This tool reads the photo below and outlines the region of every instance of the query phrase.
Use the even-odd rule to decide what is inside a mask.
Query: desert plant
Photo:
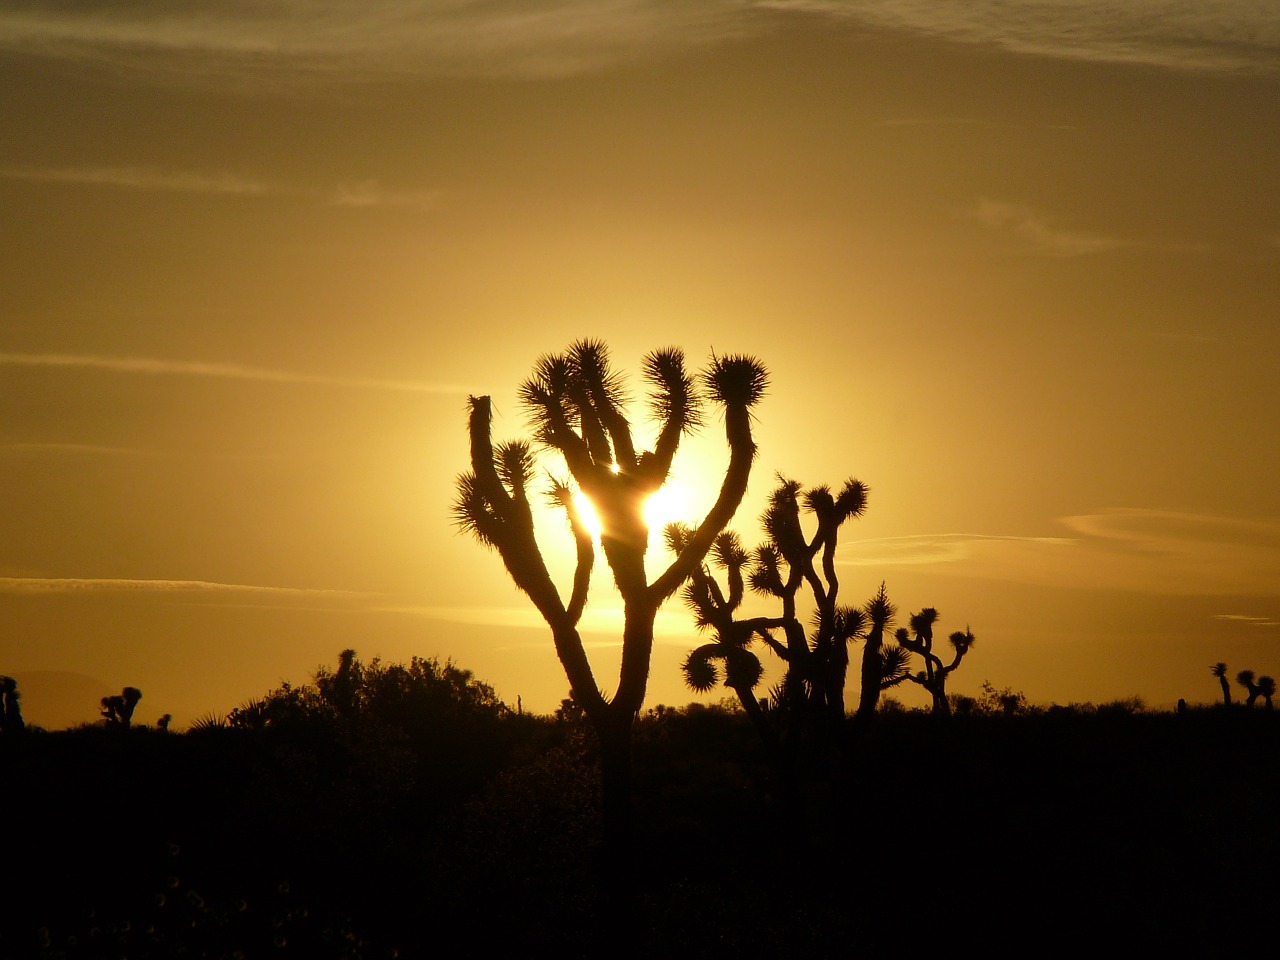
[[[768,538],[748,556],[734,533],[722,533],[710,555],[710,563],[693,569],[683,594],[699,629],[712,629],[713,639],[690,652],[683,667],[689,687],[705,693],[721,678],[717,664],[723,664],[723,676],[789,778],[797,771],[797,750],[815,746],[814,755],[839,770],[839,732],[844,720],[849,643],[862,637],[872,617],[862,609],[838,604],[839,584],[834,562],[839,530],[845,521],[861,515],[866,506],[867,487],[851,478],[836,496],[824,485],[805,490],[800,483],[781,476],[760,521]],[[767,714],[754,692],[764,669],[751,647],[757,637],[787,665],[784,677],[772,694]],[[775,600],[780,608],[775,615],[737,618],[747,585],[757,594]],[[875,650],[877,692],[901,680],[900,666],[886,668],[879,648]],[[677,552],[693,531],[675,523],[667,528],[668,547]],[[813,606],[810,628],[806,630],[798,609],[802,591]],[[802,512],[817,519],[811,535],[805,531]],[[724,572],[725,587],[717,581],[712,566]]]
[[[1230,687],[1227,675],[1228,668],[1226,662],[1218,662],[1211,667],[1211,672],[1213,676],[1217,678],[1220,684],[1222,692],[1224,706],[1231,707],[1231,700]]]
[[[22,716],[20,704],[20,693],[15,679],[8,676],[0,676],[0,732],[16,733],[25,730],[25,724]]]
[[[1256,683],[1257,691],[1264,699],[1265,705],[1268,710],[1273,709],[1273,698],[1276,692],[1276,680],[1268,675],[1264,675],[1257,678]]]
[[[1245,688],[1248,695],[1245,703],[1246,707],[1252,707],[1261,694],[1254,671],[1247,669],[1239,672],[1236,677],[1237,683]]]
[[[526,594],[547,623],[575,699],[599,736],[605,838],[602,868],[609,883],[625,883],[630,861],[631,733],[646,692],[656,612],[699,565],[736,510],[744,494],[756,450],[749,413],[765,391],[768,376],[760,362],[745,356],[713,357],[701,383],[724,412],[729,461],[715,503],[667,569],[650,583],[644,566],[650,533],[643,512],[646,500],[666,483],[681,439],[701,422],[701,396],[679,350],[667,349],[648,354],[643,364],[658,432],[653,451],[637,450],[627,415],[622,381],[611,367],[604,344],[583,339],[561,354],[543,357],[519,392],[533,423],[534,439],[494,445],[491,436],[492,401],[487,396],[470,397],[470,470],[460,477],[452,514],[458,526],[498,552],[511,579]],[[574,484],[591,503],[601,523],[600,543],[624,607],[621,665],[615,695],[606,698],[594,675],[577,626],[585,607],[595,556],[595,542],[574,500]],[[566,515],[576,550],[576,566],[567,602],[553,581],[536,538],[530,491],[537,463],[534,444],[562,458],[570,476],[551,480],[547,496]]]
[[[131,726],[133,713],[142,696],[141,692],[138,688],[125,686],[121,694],[104,697],[100,700],[101,714],[108,727],[127,729]]]
[[[934,714],[946,716],[950,714],[950,703],[946,693],[946,682],[950,674],[956,670],[975,642],[974,634],[968,629],[951,633],[948,639],[954,654],[950,663],[946,664],[933,650],[933,631],[938,619],[938,611],[933,608],[925,608],[910,618],[910,630],[901,627],[896,633],[897,645],[923,658],[925,669],[913,674],[908,674],[905,678],[923,687],[931,694]]]

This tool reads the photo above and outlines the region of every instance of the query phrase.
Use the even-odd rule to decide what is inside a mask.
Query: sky
[[[714,354],[749,353],[768,366],[771,391],[754,410],[759,456],[734,528],[751,545],[776,476],[835,487],[854,476],[871,488],[867,513],[841,530],[841,601],[863,603],[883,582],[901,617],[933,605],[944,633],[969,627],[978,641],[950,685],[959,694],[1009,686],[1036,702],[1209,702],[1220,694],[1209,665],[1280,673],[1280,123],[1280,12],[1272,0],[1117,4],[1083,0],[576,0],[216,2],[0,0],[0,672],[18,678],[28,721],[54,727],[96,719],[98,698],[130,684],[144,691],[137,719],[217,716],[354,648],[363,659],[451,658],[526,710],[549,713],[569,691],[546,629],[492,554],[455,529],[449,513],[457,476],[467,468],[466,396],[492,395],[497,439],[528,435],[517,391],[539,358],[583,338],[602,339],[634,386],[636,432],[646,434],[640,366],[647,351],[676,345],[696,368]],[[687,521],[709,506],[728,455],[714,416],[677,459],[671,497]],[[648,703],[689,703],[678,666],[699,638],[677,599],[660,615]],[[616,685],[619,605],[599,567],[584,632],[601,687]],[[547,514],[539,537],[567,595],[569,554],[563,522]]]

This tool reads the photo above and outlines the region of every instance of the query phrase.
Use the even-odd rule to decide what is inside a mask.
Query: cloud
[[[291,80],[326,79],[350,82],[399,75],[511,75],[556,76],[593,70],[655,51],[663,53],[749,31],[744,16],[753,5],[742,0],[699,0],[682,4],[665,0],[508,0],[504,2],[450,2],[426,4],[413,0],[267,0],[253,5],[194,0],[179,4],[118,0],[87,4],[18,0],[0,12],[0,50],[122,67],[220,78],[284,76]]]
[[[1280,72],[1280,22],[1272,0],[1220,0],[1214,3],[1193,3],[1186,0],[1149,0],[1121,4],[1110,0],[956,0],[770,0],[757,6],[855,21],[870,26],[915,32],[962,43],[996,46],[1015,53],[1054,58],[1145,65],[1183,70],[1274,75]]]
[[[1061,522],[1078,535],[1088,564],[1078,572],[1097,585],[1164,593],[1276,596],[1280,589],[1280,521],[1119,507],[1105,512],[1064,517]]]
[[[296,588],[224,583],[196,580],[106,578],[70,578],[0,577],[0,592],[30,594],[91,593],[142,593],[253,594],[298,597],[358,598],[372,595],[353,591],[318,588]]]
[[[375,178],[354,183],[339,185],[330,202],[335,206],[355,208],[371,208],[384,207],[429,210],[437,208],[441,197],[440,191],[397,191],[384,188]]]
[[[275,192],[273,188],[265,182],[244,178],[234,174],[210,174],[187,172],[169,172],[150,167],[81,166],[64,168],[12,167],[0,169],[0,177],[43,183],[105,186],[145,191],[257,196]]]
[[[454,385],[428,382],[371,378],[339,377],[232,364],[192,361],[178,361],[140,357],[108,357],[89,355],[52,353],[38,354],[0,353],[0,366],[18,366],[99,370],[122,374],[165,375],[366,389],[441,394],[466,394],[468,390]]]
[[[1073,589],[1130,591],[1156,595],[1280,597],[1280,521],[1132,508],[1117,508],[1099,512],[1062,517],[1057,522],[1071,534],[1065,537],[994,536],[967,534],[921,535],[841,543],[838,561],[845,566],[912,566],[934,573]]]
[[[1054,546],[1070,546],[1077,541],[1067,538],[1010,536],[969,534],[932,534],[859,540],[840,545],[838,563],[844,566],[920,565],[956,563],[972,559],[980,545],[994,543],[1023,544]]]
[[[1280,621],[1271,617],[1235,614],[1222,614],[1213,616],[1215,620],[1240,623],[1248,626],[1269,627],[1273,627],[1280,626]]]
[[[87,444],[59,442],[17,442],[0,444],[0,451],[16,455],[54,453],[118,456],[161,456],[157,452],[143,449]]]
[[[1274,74],[1280,71],[1280,23],[1271,0],[1221,0],[1213,4],[1171,0],[1118,4],[1104,0],[743,0],[455,0],[433,3],[405,0],[265,0],[254,4],[191,0],[178,4],[156,0],[102,0],[92,3],[9,0],[0,12],[0,52],[95,63],[113,68],[167,73],[176,79],[251,82],[274,76],[292,81],[333,80],[349,82],[400,75],[558,76],[602,69],[615,64],[779,29],[779,14],[838,19],[876,29],[889,28],[1040,56],[1142,64],[1181,69]]]
[[[1027,206],[984,198],[976,203],[967,213],[984,226],[1015,236],[1028,250],[1049,256],[1072,257],[1100,253],[1132,245],[1132,242],[1084,231],[1070,230],[1053,224],[1042,214]]]

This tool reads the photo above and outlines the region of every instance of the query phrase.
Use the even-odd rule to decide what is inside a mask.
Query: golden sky
[[[636,376],[646,351],[676,344],[698,365],[713,352],[755,354],[771,369],[772,392],[756,409],[760,459],[735,527],[750,544],[775,473],[834,486],[854,475],[872,488],[867,515],[842,531],[842,599],[864,602],[883,579],[901,612],[937,606],[945,632],[971,627],[979,641],[952,684],[972,694],[985,678],[1041,701],[1214,699],[1210,663],[1280,672],[1280,16],[1271,0],[1117,5],[1089,0],[776,0],[590,0],[55,3],[0,0],[0,672],[18,676],[29,721],[54,725],[94,718],[97,697],[131,684],[144,690],[140,719],[172,713],[179,725],[308,675],[349,645],[366,658],[450,657],[531,710],[551,711],[568,689],[546,632],[492,555],[451,527],[454,476],[466,468],[466,394],[493,394],[499,439],[526,432],[515,390],[539,356],[585,336],[607,340],[618,368]],[[677,666],[696,638],[676,601],[660,624],[649,702],[687,703]],[[690,510],[726,458],[713,421],[677,464]],[[614,606],[600,569],[588,636],[603,687],[615,673]],[[563,558],[562,527],[547,523],[547,551]]]

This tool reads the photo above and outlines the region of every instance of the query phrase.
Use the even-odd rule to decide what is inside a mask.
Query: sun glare
[[[651,543],[656,542],[654,538],[661,535],[662,529],[669,523],[676,521],[695,523],[700,518],[694,514],[692,499],[687,490],[676,484],[668,483],[646,501],[644,512],[645,521],[650,530]],[[602,526],[595,508],[585,494],[578,490],[573,494],[575,504],[592,538],[598,542],[602,531]]]

